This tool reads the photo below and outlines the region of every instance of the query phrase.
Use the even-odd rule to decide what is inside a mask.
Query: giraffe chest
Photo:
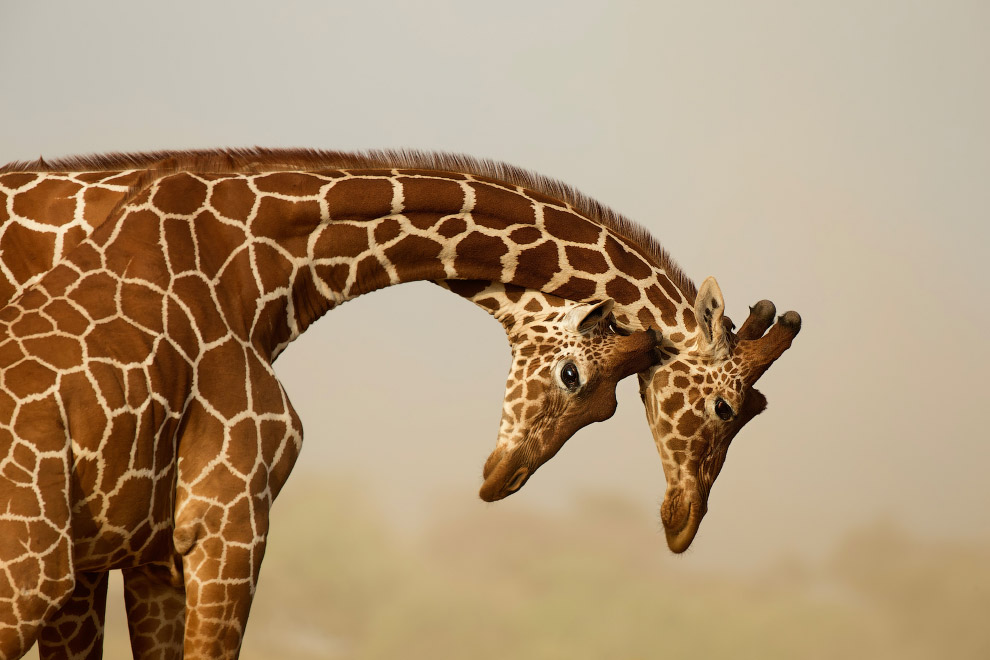
[[[167,553],[170,543],[171,515],[176,469],[176,443],[184,406],[192,395],[194,364],[183,357],[166,331],[155,335],[156,328],[135,322],[118,290],[95,291],[99,284],[61,272],[48,277],[0,314],[0,461],[5,453],[11,476],[45,492],[50,484],[30,484],[35,469],[42,461],[57,461],[68,470],[75,556],[81,571],[139,563]],[[78,284],[62,288],[66,280]]]
[[[0,344],[3,379],[2,398],[6,404],[0,429],[9,442],[7,453],[13,476],[29,480],[32,469],[42,461],[58,461],[68,469],[75,557],[81,570],[104,568],[144,562],[168,551],[170,540],[172,497],[175,475],[176,440],[182,413],[181,400],[189,398],[190,386],[164,377],[164,366],[177,369],[178,363],[155,363],[152,351],[143,351],[144,359],[125,355],[126,347],[107,342],[65,336],[54,330],[43,331],[43,316],[25,313]]]
[[[225,487],[233,483],[249,494],[278,492],[299,449],[300,426],[265,358],[225,324],[208,334],[196,324],[198,314],[218,313],[201,309],[195,294],[142,296],[124,276],[116,280],[101,272],[91,278],[66,265],[55,270],[14,303],[0,311],[0,461],[6,458],[12,475],[29,484],[33,468],[42,460],[59,461],[69,473],[74,555],[78,570],[98,570],[167,560],[172,552],[172,536],[177,494],[212,469],[209,457],[230,456],[225,475],[273,475],[266,481],[230,478],[216,480]]]

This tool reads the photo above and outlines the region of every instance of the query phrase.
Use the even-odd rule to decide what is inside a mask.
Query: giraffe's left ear
[[[581,303],[572,308],[567,314],[564,320],[564,327],[572,332],[583,334],[594,328],[612,312],[614,302],[611,298],[597,303]]]
[[[701,285],[696,299],[694,312],[702,334],[706,348],[713,348],[722,344],[725,338],[723,325],[724,301],[719,287],[714,277],[708,277]]]

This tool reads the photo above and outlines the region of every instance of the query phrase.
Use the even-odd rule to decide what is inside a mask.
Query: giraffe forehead
[[[735,357],[720,364],[711,370],[714,385],[720,390],[732,392],[738,395],[745,388],[748,375],[751,371],[742,359]]]
[[[716,361],[705,357],[697,356],[689,356],[682,359],[675,360],[665,366],[672,374],[670,381],[680,382],[685,390],[690,384],[699,385],[705,383],[711,386],[726,387],[742,381],[747,370],[740,359],[720,360]]]

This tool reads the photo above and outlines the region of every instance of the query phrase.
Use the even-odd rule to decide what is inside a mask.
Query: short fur
[[[278,169],[304,170],[369,168],[414,169],[460,172],[495,179],[535,191],[562,201],[586,217],[600,223],[634,244],[651,263],[663,270],[689,301],[697,297],[697,287],[646,228],[561,181],[495,160],[479,159],[467,155],[410,150],[373,150],[362,152],[346,152],[302,148],[280,149],[254,147],[205,150],[185,150],[98,154],[67,157],[54,160],[16,161],[0,167],[0,174],[11,172],[82,171],[149,169],[133,187],[133,193],[161,177],[180,171],[193,171],[223,173],[272,171]]]

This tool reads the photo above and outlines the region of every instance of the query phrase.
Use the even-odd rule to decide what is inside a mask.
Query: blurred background
[[[355,300],[324,318],[281,357],[276,366],[307,428],[303,456],[274,510],[270,544],[242,658],[536,658],[771,657],[990,658],[990,445],[986,422],[990,360],[980,342],[990,319],[986,257],[990,234],[990,5],[983,2],[519,2],[122,2],[0,3],[0,162],[96,152],[259,145],[352,149],[399,147],[454,151],[507,161],[564,180],[650,228],[696,282],[714,274],[737,323],[761,297],[801,313],[805,323],[796,343],[759,383],[771,406],[736,438],[710,500],[710,511],[692,548],[680,557],[668,553],[657,513],[665,485],[634,380],[621,384],[616,417],[582,431],[514,497],[490,506],[477,498],[482,462],[494,446],[510,353],[501,330],[486,314],[430,284],[409,284]],[[126,632],[117,582],[111,592],[107,657],[126,657]]]

